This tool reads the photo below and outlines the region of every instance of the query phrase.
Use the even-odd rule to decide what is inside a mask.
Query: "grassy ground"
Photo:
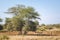
[[[17,35],[19,32],[0,32],[0,38],[2,35],[7,35],[1,38],[6,38],[7,39],[7,37],[9,38],[9,40],[60,40],[60,36],[55,36],[55,35],[60,35],[60,31],[58,31],[56,32],[56,31],[53,31],[53,33],[49,31],[44,31],[42,34],[40,34],[37,36],[37,34],[35,32],[28,32],[28,34],[30,34],[30,35]],[[51,33],[54,34],[53,36],[50,36]],[[8,36],[6,37],[6,36]],[[48,35],[49,34],[49,35]]]
[[[60,40],[60,36],[25,36],[21,35],[23,36],[9,36],[10,39],[8,40]]]

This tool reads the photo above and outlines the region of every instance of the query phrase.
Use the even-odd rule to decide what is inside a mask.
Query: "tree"
[[[30,28],[29,26],[29,31],[36,31],[37,26],[39,25],[38,21],[30,21],[29,24]]]
[[[1,26],[0,24],[0,30],[4,29],[3,28],[2,24]]]
[[[0,17],[0,22],[2,22],[2,19]]]
[[[3,27],[0,23],[0,31],[1,29],[2,31]],[[2,19],[0,17],[0,22],[2,22]]]
[[[35,21],[35,19],[41,19],[39,18],[39,14],[35,10],[33,7],[27,7],[23,5],[17,5],[18,6],[12,7],[8,9],[8,12],[7,13],[13,14],[15,16],[12,18],[14,21],[12,21],[12,23],[15,26],[18,25],[20,27],[21,26],[22,27],[22,30],[27,31],[29,29],[29,21],[32,21],[32,22]],[[20,25],[21,23],[21,21],[23,26]],[[16,18],[18,18],[16,19]],[[14,22],[14,21],[16,21]],[[21,20],[22,20],[22,21]],[[16,23],[15,23],[16,22]],[[23,23],[24,22],[24,23]],[[16,25],[15,24],[16,24]]]
[[[15,29],[16,30],[21,31],[24,24],[24,20],[22,20],[19,18],[13,17],[11,23],[12,21],[12,24]]]
[[[11,20],[13,19],[9,18],[6,18],[5,24],[4,25],[4,29],[8,29],[6,30],[11,31],[13,27],[12,26]]]

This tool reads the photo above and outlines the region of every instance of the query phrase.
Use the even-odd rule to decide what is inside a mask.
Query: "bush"
[[[41,26],[43,27],[38,27],[36,31],[37,32],[42,32],[47,30],[46,27],[47,26]]]

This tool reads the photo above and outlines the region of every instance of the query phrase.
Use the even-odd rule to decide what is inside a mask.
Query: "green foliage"
[[[0,22],[2,22],[2,19],[0,17]]]
[[[3,26],[1,24],[0,26],[0,30],[3,30]]]
[[[29,31],[36,31],[37,25],[40,24],[36,21],[29,21]]]
[[[11,29],[16,30],[22,31],[22,30],[26,31],[31,30],[35,31],[36,29],[37,24],[38,26],[38,21],[35,21],[35,19],[40,19],[39,16],[39,15],[35,10],[33,7],[27,7],[23,5],[17,5],[17,6],[9,8],[7,13],[9,13],[15,15],[11,18],[7,18],[6,20],[6,24],[5,24],[8,30],[13,30]],[[33,21],[34,21],[34,22],[33,23]]]
[[[38,27],[37,29],[38,33],[40,31],[46,31],[46,27],[45,29],[46,26],[41,26],[43,27]]]
[[[12,28],[11,18],[6,18],[6,22],[4,26],[4,29],[8,29],[6,30],[11,31],[13,27]]]

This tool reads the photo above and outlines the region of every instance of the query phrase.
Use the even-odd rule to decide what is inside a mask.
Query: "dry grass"
[[[48,31],[36,32],[29,31],[27,34],[34,34],[32,35],[38,34],[42,34],[40,35],[45,34],[45,35],[43,36],[48,35],[54,36],[52,35],[56,36],[60,36],[60,31]],[[17,35],[22,33],[18,31],[14,31],[12,32],[0,32],[0,35],[6,34],[7,35]]]
[[[60,40],[60,36],[9,36],[10,40]]]
[[[43,31],[42,34],[38,35],[38,37],[35,32],[28,32],[28,34],[35,34],[33,35],[16,35],[20,32],[0,32],[0,35],[4,35],[2,34],[8,35],[9,39],[10,40],[60,40],[60,36],[40,36],[43,34],[48,35],[48,34],[51,35],[60,35],[60,31]]]

